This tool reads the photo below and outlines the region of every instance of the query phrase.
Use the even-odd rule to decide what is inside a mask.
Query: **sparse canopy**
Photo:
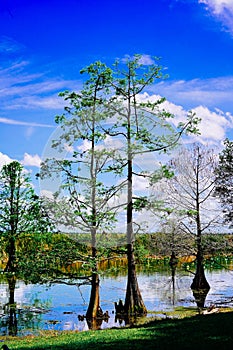
[[[175,217],[177,221],[177,227],[179,231],[183,231],[188,235],[195,235],[196,243],[196,250],[197,264],[196,273],[192,285],[192,289],[210,289],[204,273],[203,252],[203,234],[215,232],[217,227],[222,227],[221,212],[217,201],[214,197],[214,173],[217,163],[217,157],[212,149],[203,146],[195,143],[191,148],[184,148],[179,151],[177,156],[172,159],[170,163],[170,168],[174,175],[171,179],[166,181],[164,199],[166,203],[168,218]]]

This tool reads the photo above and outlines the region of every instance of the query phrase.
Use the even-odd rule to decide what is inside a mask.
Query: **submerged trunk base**
[[[199,266],[198,266],[196,271],[195,276],[191,285],[191,289],[194,290],[209,290],[210,288],[210,286],[205,276],[204,269],[203,265]]]
[[[91,292],[89,304],[86,314],[86,318],[88,319],[92,319],[97,317],[100,311],[102,311],[100,307],[99,285],[99,275],[96,273],[92,273]]]

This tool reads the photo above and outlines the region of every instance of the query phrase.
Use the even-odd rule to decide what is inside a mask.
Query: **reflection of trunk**
[[[169,264],[171,268],[172,280],[172,300],[174,306],[175,303],[175,273],[178,261],[178,260],[175,255],[174,251],[173,250],[171,256],[169,263]]]
[[[103,319],[93,318],[91,319],[87,318],[87,324],[89,329],[93,330],[97,330],[101,329],[101,324],[102,326]]]
[[[202,249],[200,241],[198,241],[198,249],[196,262],[197,266],[196,267],[196,271],[191,287],[193,294],[194,297],[198,307],[204,307],[205,300],[210,288],[210,286],[207,280],[206,279],[204,270],[203,259]]]
[[[9,294],[9,304],[12,305],[15,303],[14,297],[15,293],[15,291],[16,279],[14,275],[12,276],[7,277],[8,282]]]
[[[172,267],[171,269],[172,275],[172,304],[174,307],[175,303],[175,275],[176,267]]]
[[[8,282],[9,293],[8,314],[9,312],[8,325],[8,331],[9,335],[14,336],[18,335],[17,334],[17,325],[16,308],[14,296],[15,294],[15,290],[16,280],[15,276],[11,276],[7,278]]]
[[[197,305],[197,307],[202,308],[204,308],[205,300],[207,295],[209,291],[209,289],[201,289],[199,290],[193,290],[193,295],[195,299],[195,301]]]
[[[10,336],[16,336],[17,334],[17,324],[16,309],[15,305],[10,305],[9,314],[9,319],[8,332]]]
[[[92,273],[91,292],[89,304],[88,309],[86,314],[86,318],[88,319],[92,319],[97,317],[99,309],[100,309],[99,290],[99,275],[96,273]]]

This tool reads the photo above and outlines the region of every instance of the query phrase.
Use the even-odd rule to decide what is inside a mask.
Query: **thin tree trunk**
[[[100,305],[99,286],[99,276],[97,273],[93,272],[92,275],[91,288],[91,292],[90,296],[89,305],[86,314],[86,318],[91,319],[96,318],[100,309]]]
[[[130,98],[128,101],[128,117],[127,124],[128,122],[127,133],[127,150],[128,154],[127,169],[127,247],[128,269],[128,276],[126,293],[125,302],[125,313],[128,315],[134,315],[136,314],[141,315],[145,315],[147,312],[145,305],[142,298],[137,279],[135,262],[134,251],[134,243],[133,220],[133,192],[132,187],[133,165],[131,145],[131,113]],[[129,93],[130,91],[130,79],[129,81]],[[130,71],[129,76],[130,78]]]
[[[199,184],[199,177],[200,159],[199,148],[198,150],[197,160],[196,167],[196,212],[197,212],[196,216],[197,238],[197,254],[196,263],[197,263],[195,276],[191,285],[191,289],[199,291],[200,290],[209,290],[210,286],[206,279],[204,269],[203,259],[202,238],[201,218],[200,217],[200,200],[199,195],[200,197]]]
[[[128,244],[128,274],[127,287],[125,301],[125,311],[127,315],[145,315],[147,312],[145,305],[142,298],[137,279],[135,261],[133,250],[133,244],[131,243],[132,244]]]
[[[91,230],[92,248],[92,275],[91,288],[91,292],[88,309],[86,314],[86,318],[90,320],[98,317],[98,315],[101,311],[100,307],[99,284],[99,276],[97,272],[97,264],[96,259],[97,255],[96,240],[96,235],[97,231],[96,226],[96,180],[95,157],[95,117],[94,119],[95,111],[95,104],[93,109],[92,132],[92,144],[91,163],[90,174],[92,182],[91,194],[92,214],[92,226]],[[95,90],[95,100],[97,91]]]
[[[8,256],[8,260],[4,270],[4,272],[15,272],[15,255],[16,251],[15,246],[15,242],[14,237],[11,237],[10,239],[9,246],[7,250]]]
[[[200,249],[197,254],[197,256],[196,263],[197,263],[195,275],[193,281],[191,285],[191,289],[194,290],[209,290],[210,288],[210,286],[205,276],[203,261],[202,253]]]

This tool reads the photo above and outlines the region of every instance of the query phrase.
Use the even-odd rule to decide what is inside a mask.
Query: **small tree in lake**
[[[118,186],[112,186],[111,181],[107,180],[110,185],[104,183],[103,173],[105,172],[106,164],[114,159],[114,151],[106,150],[105,145],[106,136],[103,132],[102,126],[111,115],[111,111],[107,107],[106,97],[111,79],[111,70],[99,61],[80,71],[89,77],[84,84],[83,89],[79,92],[65,92],[60,94],[68,104],[65,108],[65,114],[56,117],[56,121],[61,124],[61,133],[58,139],[54,140],[53,147],[57,149],[64,150],[68,146],[71,151],[70,156],[63,159],[48,159],[43,163],[41,176],[46,177],[61,174],[62,178],[62,183],[60,187],[55,200],[52,200],[49,208],[50,216],[56,226],[68,232],[91,235],[91,258],[86,257],[92,272],[91,281],[91,294],[86,317],[90,319],[97,317],[100,310],[99,283],[99,275],[97,269],[98,252],[97,249],[97,234],[105,230],[110,231],[114,226],[115,208],[109,206],[109,202],[119,189]]]
[[[0,233],[2,254],[5,256],[6,262],[4,272],[9,273],[10,275],[14,274],[19,277],[26,276],[30,279],[32,265],[28,264],[26,257],[22,255],[18,246],[20,246],[20,241],[23,241],[27,235],[30,235],[30,239],[33,240],[35,249],[38,251],[40,242],[47,239],[47,235],[50,225],[39,198],[35,193],[29,178],[26,172],[18,161],[14,161],[9,164],[3,166],[0,172]],[[35,259],[32,264],[35,265]]]
[[[168,209],[169,216],[175,216],[178,226],[188,235],[195,235],[196,239],[196,272],[191,287],[194,290],[210,289],[209,284],[206,279],[204,271],[203,254],[203,235],[206,233],[217,233],[222,222],[221,217],[221,211],[218,203],[214,195],[214,173],[217,162],[217,157],[212,149],[197,144],[190,148],[182,148],[174,158],[170,161],[170,170],[174,172],[174,176],[169,180],[167,180],[166,185],[160,187],[164,194],[164,200]]]
[[[147,207],[148,199],[144,194],[143,196],[137,195],[134,183],[137,179],[149,179],[153,176],[153,172],[149,171],[147,166],[143,166],[143,159],[149,154],[153,154],[161,152],[167,152],[175,146],[184,132],[197,132],[197,127],[198,120],[191,112],[188,116],[186,121],[175,128],[171,121],[174,116],[163,109],[161,104],[166,100],[162,98],[151,101],[148,94],[143,94],[154,82],[159,80],[163,77],[162,72],[162,67],[156,63],[158,59],[154,58],[154,63],[150,65],[145,65],[143,61],[143,56],[139,55],[135,55],[124,60],[116,62],[113,69],[113,79],[111,83],[113,94],[109,100],[109,109],[115,112],[115,117],[113,125],[108,128],[104,127],[103,129],[106,134],[121,145],[118,149],[119,155],[114,164],[109,167],[109,171],[123,177],[122,186],[125,184],[127,201],[123,205],[126,209],[126,229],[127,243],[128,275],[124,309],[127,315],[135,314],[142,315],[146,313],[146,308],[143,301],[137,280],[135,258],[134,254],[135,226],[137,225],[135,212]],[[139,170],[139,162],[144,168]]]
[[[54,143],[54,147],[73,147],[74,143],[79,142],[72,152],[72,159],[58,160],[53,159],[44,163],[42,172],[51,174],[51,168],[56,172],[61,171],[64,176],[63,190],[67,191],[67,198],[63,197],[63,204],[60,197],[57,205],[61,205],[64,215],[53,213],[58,223],[65,224],[69,227],[75,227],[83,232],[91,231],[92,243],[92,260],[93,264],[92,289],[95,297],[91,297],[87,315],[95,316],[99,303],[97,288],[99,284],[96,268],[96,235],[98,230],[110,229],[118,211],[122,212],[126,208],[128,275],[127,288],[124,307],[126,314],[145,314],[146,310],[137,281],[134,252],[134,243],[135,237],[134,226],[135,222],[133,214],[146,206],[147,199],[136,194],[133,190],[133,177],[148,178],[153,174],[143,171],[137,171],[137,161],[147,154],[157,152],[166,151],[175,146],[184,131],[196,132],[197,119],[190,113],[186,122],[176,129],[169,122],[173,116],[160,108],[164,98],[151,102],[140,94],[157,79],[161,78],[161,67],[156,64],[145,66],[141,55],[136,55],[124,62],[123,67],[119,61],[111,69],[98,62],[81,71],[90,75],[81,93],[67,92],[60,94],[71,103],[65,110],[71,118],[67,120],[64,114],[56,119],[62,123],[63,133],[60,139]],[[114,201],[116,196],[122,195],[124,200]],[[57,207],[52,205],[51,212]]]

